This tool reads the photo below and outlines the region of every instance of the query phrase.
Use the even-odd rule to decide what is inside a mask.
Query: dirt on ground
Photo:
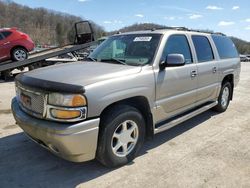
[[[247,188],[250,187],[250,63],[242,63],[241,79],[239,84],[234,93],[234,98],[226,112],[219,114],[212,111],[208,111],[177,126],[163,133],[156,135],[154,139],[146,142],[140,154],[132,163],[116,169],[109,169],[104,167],[94,160],[89,162],[81,163],[71,163],[57,157],[28,139],[19,127],[16,125],[11,113],[10,107],[11,99],[15,96],[14,82],[0,83],[0,188],[19,187],[85,187],[89,188],[98,187],[183,187],[243,187]]]

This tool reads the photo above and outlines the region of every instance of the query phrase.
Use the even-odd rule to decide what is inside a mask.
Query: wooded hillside
[[[36,44],[63,45],[74,41],[74,29],[73,27],[75,22],[82,20],[82,18],[63,13],[53,11],[42,8],[38,8],[34,9],[11,2],[5,1],[0,1],[0,28],[7,27],[16,27],[20,30],[30,35],[30,36]],[[100,37],[104,31],[104,29],[96,24],[92,23],[97,37]]]
[[[239,39],[235,37],[231,37],[232,40],[236,46],[240,54],[250,54],[250,42],[247,42],[243,40]]]

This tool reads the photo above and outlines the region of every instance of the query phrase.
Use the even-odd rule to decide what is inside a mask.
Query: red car
[[[32,51],[33,50],[35,46],[32,40],[28,35],[17,30],[17,28],[3,28],[5,29],[0,29],[0,62],[6,60],[11,59],[14,61],[20,61],[28,58],[28,52]]]

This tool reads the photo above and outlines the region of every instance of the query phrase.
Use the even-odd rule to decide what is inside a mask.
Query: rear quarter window
[[[239,56],[238,52],[234,44],[231,39],[225,36],[213,35],[212,34],[212,38],[216,46],[218,52],[221,59],[234,58],[240,57]]]

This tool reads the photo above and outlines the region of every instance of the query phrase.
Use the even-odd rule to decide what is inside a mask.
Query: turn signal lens
[[[85,97],[84,97],[81,95],[75,95],[74,97],[73,95],[72,104],[73,107],[85,106],[86,105],[86,101]]]
[[[54,118],[61,119],[72,119],[77,118],[81,116],[81,112],[78,110],[65,110],[51,109],[51,114]]]

